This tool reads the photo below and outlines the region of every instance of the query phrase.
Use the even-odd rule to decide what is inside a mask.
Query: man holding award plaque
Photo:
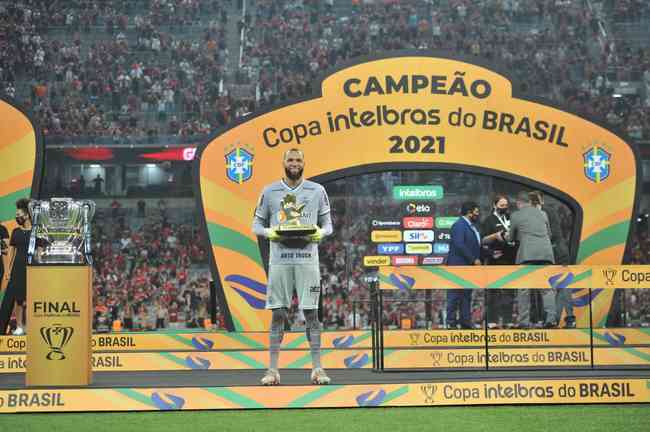
[[[320,276],[318,250],[318,244],[323,237],[332,233],[332,226],[329,199],[323,186],[311,181],[303,179],[304,156],[302,151],[294,148],[287,151],[283,157],[284,178],[265,187],[260,195],[254,217],[253,230],[257,235],[270,239],[270,253],[266,308],[272,310],[272,316],[270,334],[270,366],[260,383],[264,385],[280,385],[280,375],[278,371],[279,352],[284,333],[284,328],[294,289],[297,294],[300,308],[304,313],[306,324],[306,333],[310,346],[312,365],[311,381],[315,384],[330,384],[330,379],[322,368],[320,361],[320,341],[321,325],[318,319],[318,310],[320,291]]]

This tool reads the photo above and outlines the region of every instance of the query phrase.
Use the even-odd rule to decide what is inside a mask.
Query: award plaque
[[[95,203],[89,200],[77,201],[70,198],[53,198],[48,201],[32,200],[29,205],[29,209],[32,216],[33,227],[28,248],[28,264],[92,264],[90,222],[95,212]],[[39,251],[35,250],[38,243]]]
[[[279,235],[286,237],[304,237],[316,233],[317,229],[316,225],[312,224],[305,225],[300,222],[305,204],[298,205],[296,196],[292,194],[287,194],[281,202],[280,219],[281,221],[276,230]]]

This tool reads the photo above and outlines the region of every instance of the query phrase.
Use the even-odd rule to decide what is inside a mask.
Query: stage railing
[[[650,328],[643,319],[633,323],[625,318],[629,314],[620,310],[620,296],[630,289],[636,305],[634,314],[650,315],[650,302],[642,303],[650,291],[650,266],[571,266],[454,266],[380,267],[366,277],[371,301],[371,321],[373,369],[377,371],[429,370],[554,369],[650,369]],[[413,328],[410,321],[398,326],[403,329],[388,332],[385,318],[394,303],[414,302],[403,295],[442,289],[444,297],[481,294],[484,300],[488,295],[512,291],[511,302],[515,297],[538,294],[546,312],[554,317],[548,321],[520,320],[522,310],[517,310],[518,320],[508,325],[489,323],[485,308],[473,309],[481,315],[470,321],[445,315],[440,328]],[[416,301],[431,302],[430,296]],[[559,302],[565,303],[558,309]]]

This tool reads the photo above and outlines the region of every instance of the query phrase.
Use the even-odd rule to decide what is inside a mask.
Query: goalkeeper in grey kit
[[[254,217],[253,232],[270,240],[270,253],[266,308],[272,310],[270,334],[270,365],[261,381],[263,385],[280,385],[280,375],[278,369],[279,353],[284,333],[284,328],[294,289],[297,294],[299,305],[305,316],[307,338],[309,342],[312,361],[311,381],[315,384],[330,384],[330,379],[322,368],[320,351],[321,337],[321,324],[318,319],[318,310],[320,291],[320,275],[318,251],[318,244],[323,237],[332,233],[332,226],[329,201],[324,187],[314,182],[303,179],[304,156],[302,151],[294,148],[287,151],[283,157],[284,178],[265,187],[259,198]],[[302,225],[317,225],[314,233],[298,237],[282,235],[277,228],[281,226]]]

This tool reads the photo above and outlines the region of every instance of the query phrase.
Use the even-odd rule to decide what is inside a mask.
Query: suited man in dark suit
[[[480,213],[478,205],[474,202],[464,202],[461,209],[461,217],[452,225],[450,249],[446,265],[481,265],[480,255],[481,251],[481,236],[477,227]],[[472,328],[471,321],[471,303],[472,289],[449,289],[447,293],[447,322],[448,328],[455,328],[460,327],[466,329]],[[460,312],[460,319],[457,318],[457,312]]]

